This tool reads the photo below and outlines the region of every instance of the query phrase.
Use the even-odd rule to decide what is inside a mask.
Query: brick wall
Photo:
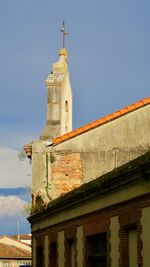
[[[56,196],[63,194],[76,188],[83,184],[83,170],[80,155],[80,153],[68,153],[64,152],[66,153],[59,153],[54,155],[54,161],[52,165],[52,181],[54,188],[54,194],[56,194]]]
[[[111,234],[110,229],[110,220],[112,216],[118,216],[119,220],[120,229],[119,234],[120,242],[119,249],[120,253],[119,266],[122,267],[128,267],[128,237],[127,232],[131,227],[135,227],[137,231],[138,261],[138,267],[142,267],[142,254],[141,256],[142,244],[141,238],[142,228],[140,222],[142,209],[150,205],[150,194],[146,195],[135,199],[134,200],[115,205],[106,209],[94,212],[90,214],[86,215],[80,217],[57,225],[39,232],[33,233],[33,237],[37,238],[37,243],[42,244],[42,240],[44,240],[44,236],[48,234],[49,236],[49,242],[56,241],[57,243],[57,236],[59,231],[64,231],[65,237],[65,267],[68,267],[70,263],[70,259],[68,255],[68,247],[67,240],[72,239],[75,243],[75,266],[77,266],[76,261],[77,254],[76,243],[76,233],[78,225],[83,226],[84,236],[84,259],[83,266],[88,267],[88,261],[89,247],[87,241],[88,236],[100,233],[107,232],[107,266],[111,266],[110,249],[111,251],[110,242],[110,238]],[[49,264],[49,267],[53,265]]]

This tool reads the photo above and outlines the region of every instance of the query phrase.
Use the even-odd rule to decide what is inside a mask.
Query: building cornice
[[[47,207],[42,207],[40,211],[35,214],[31,215],[28,219],[30,223],[36,222],[40,219],[56,214],[64,210],[73,208],[74,206],[79,205],[84,202],[97,197],[102,197],[107,194],[116,190],[118,190],[128,185],[136,183],[141,180],[150,180],[150,152],[145,154],[108,173],[90,182],[85,184],[78,188],[54,200],[47,205]]]

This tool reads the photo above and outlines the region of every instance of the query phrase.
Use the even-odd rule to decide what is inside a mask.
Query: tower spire
[[[63,48],[65,48],[65,38],[67,34],[68,36],[68,32],[65,31],[65,22],[63,21],[61,29],[61,31],[63,35],[62,36]]]

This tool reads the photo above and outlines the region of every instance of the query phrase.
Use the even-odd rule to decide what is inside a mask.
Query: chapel
[[[99,266],[104,267],[108,266],[115,267],[149,267],[150,232],[149,228],[150,218],[150,97],[142,99],[110,114],[84,125],[77,129],[72,129],[72,90],[69,76],[68,55],[67,49],[63,47],[58,53],[59,57],[58,61],[52,65],[51,71],[46,80],[47,96],[47,106],[46,125],[39,135],[39,139],[24,147],[26,153],[32,163],[32,206],[31,213],[28,219],[31,224],[33,252],[33,267],[95,267]]]

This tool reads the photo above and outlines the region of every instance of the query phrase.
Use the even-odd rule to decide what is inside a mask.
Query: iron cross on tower
[[[64,20],[61,28],[61,32],[63,33],[63,48],[65,48],[65,36],[68,35],[68,32],[65,31],[65,23]]]

